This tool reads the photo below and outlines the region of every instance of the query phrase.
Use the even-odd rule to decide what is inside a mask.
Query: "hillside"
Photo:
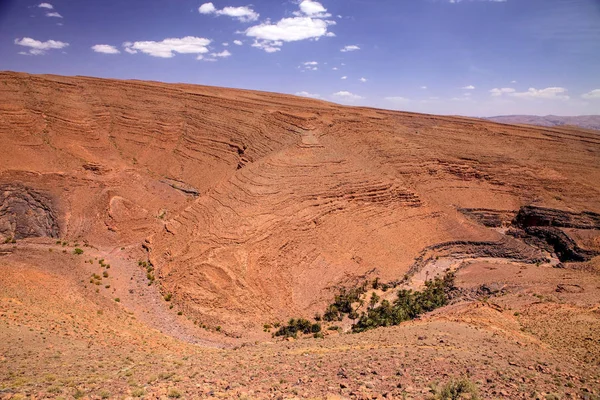
[[[287,95],[192,85],[1,72],[0,77],[0,253],[1,344],[0,395],[26,394],[103,396],[134,395],[168,396],[175,388],[185,397],[264,398],[281,396],[376,398],[372,396],[426,398],[430,386],[463,376],[478,384],[485,398],[542,395],[598,396],[600,388],[600,274],[600,137],[594,132],[572,128],[515,126],[479,120],[350,107]],[[325,338],[281,342],[271,338],[269,325],[295,317],[311,318],[324,310],[341,287],[353,287],[375,279],[415,290],[448,268],[457,271],[455,299],[448,306],[401,325],[353,335],[327,329]],[[347,332],[352,322],[346,318],[337,325]]]
[[[500,123],[511,124],[521,124],[541,126],[551,127],[570,126],[593,130],[600,130],[600,115],[568,116],[558,116],[550,115],[546,116],[524,115],[508,115],[506,116],[500,116],[485,118],[488,120]]]

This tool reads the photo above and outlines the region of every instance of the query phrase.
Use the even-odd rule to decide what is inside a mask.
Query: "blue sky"
[[[0,70],[180,82],[271,91],[310,96],[340,103],[440,114],[483,116],[512,114],[565,115],[600,114],[600,0],[296,0],[282,1],[260,0],[217,0],[209,1],[173,0],[52,0],[41,2],[22,0],[0,0]]]

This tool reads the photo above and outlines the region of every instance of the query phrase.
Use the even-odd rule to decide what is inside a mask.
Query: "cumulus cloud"
[[[250,46],[254,47],[259,48],[263,50],[268,53],[273,53],[281,50],[281,46],[283,46],[283,42],[281,41],[256,40],[255,40],[253,44]]]
[[[600,99],[600,89],[595,89],[591,91],[582,95],[581,97],[585,99]]]
[[[330,14],[326,13],[327,9],[319,2],[312,0],[304,0],[299,3],[299,11],[294,12],[294,17],[283,18],[275,23],[273,23],[269,20],[249,28],[244,32],[246,36],[254,38],[254,42],[253,46],[270,53],[279,51],[285,42],[291,42],[305,40],[318,40],[322,37],[331,37],[336,35],[332,32],[328,31],[329,26],[336,25],[335,21],[324,19],[330,17]]]
[[[27,54],[34,55],[41,55],[46,53],[46,51],[56,49],[62,49],[68,47],[69,43],[62,42],[60,41],[50,40],[43,42],[30,38],[26,37],[21,39],[15,39],[14,43],[17,45],[28,47],[30,48]]]
[[[210,39],[188,36],[183,38],[167,38],[160,42],[152,41],[124,42],[123,46],[126,52],[133,54],[137,53],[138,51],[155,57],[167,58],[171,58],[175,56],[175,53],[186,54],[204,54],[209,52],[207,46],[211,43]]]
[[[298,96],[313,98],[318,98],[322,97],[318,94],[313,94],[305,91],[301,91],[301,92],[294,93]]]
[[[50,12],[45,14],[47,15],[45,16],[50,17],[63,18],[62,15],[57,12]]]
[[[236,45],[241,46],[243,45],[243,42],[239,40],[235,40],[232,42]]]
[[[115,46],[104,44],[98,44],[91,47],[91,48],[94,52],[108,54],[119,54],[120,52]]]
[[[43,2],[45,3],[41,3],[37,6],[40,8],[50,9],[50,10],[54,8],[52,4],[48,3],[47,3]]]
[[[362,77],[358,80],[361,80],[359,81],[363,83],[367,82],[367,79],[363,77]]]
[[[516,92],[516,90],[512,88],[494,88],[489,91],[490,92],[492,96],[496,97],[501,96],[504,94],[508,94]]]
[[[338,67],[333,67],[332,70],[337,71],[338,69]]]
[[[460,89],[467,90],[473,90],[476,88],[472,85],[467,85],[469,86],[465,86]]]
[[[563,100],[567,100],[571,98],[567,95],[566,96],[567,89],[560,87],[551,87],[547,88],[538,90],[534,88],[530,88],[525,92],[518,92],[510,93],[511,96],[523,98],[534,99],[542,99]]]
[[[310,0],[304,0],[299,4],[300,12],[294,13],[297,15],[303,14],[312,17],[322,18],[326,18],[331,17],[331,14],[327,13],[327,9],[320,3],[316,1]]]
[[[339,51],[343,52],[348,52],[360,50],[360,47],[356,45],[348,45],[346,46]]]
[[[210,54],[214,57],[221,58],[226,58],[231,56],[232,54],[227,50],[225,50],[219,53],[214,53]]]
[[[346,91],[340,91],[333,94],[334,97],[345,101],[353,101],[363,99],[363,97],[359,95],[351,93],[352,92]]]
[[[347,78],[347,76],[343,76],[339,79],[344,80],[348,79]]]
[[[219,16],[223,15],[231,17],[236,19],[242,22],[252,22],[258,20],[259,14],[247,6],[234,7],[228,6],[220,10],[215,7],[212,2],[210,3],[206,3],[201,5],[198,10],[200,14],[213,14]]]
[[[309,39],[317,39],[327,34],[327,30],[332,21],[328,21],[320,19],[307,17],[294,17],[292,18],[286,18],[282,19],[275,24],[273,24],[268,21],[258,25],[249,28],[244,32],[247,36],[255,38],[255,42],[252,47],[257,47],[269,52],[279,51],[284,42],[288,42],[299,41]]]
[[[425,86],[422,86],[420,88],[423,90],[425,90],[429,87]]]

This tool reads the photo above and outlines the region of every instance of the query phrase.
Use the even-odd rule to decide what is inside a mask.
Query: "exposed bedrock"
[[[6,238],[22,239],[32,237],[58,237],[60,232],[59,225],[57,221],[57,215],[53,207],[51,199],[47,196],[31,188],[17,184],[5,184],[0,186],[0,235]]]
[[[425,248],[415,260],[409,270],[409,275],[415,274],[432,261],[439,258],[445,258],[449,257],[461,259],[474,258],[500,258],[529,263],[543,262],[547,259],[540,250],[527,245],[521,241],[508,237],[506,237],[499,241],[454,241],[436,244]]]
[[[584,229],[600,229],[600,214],[586,211],[580,213],[532,206],[525,206],[520,209],[513,222],[514,225],[524,229],[530,227],[554,227]]]
[[[529,235],[540,239],[551,248],[551,251],[555,253],[561,262],[573,261],[578,262],[588,261],[599,254],[594,251],[583,249],[577,245],[575,241],[564,232],[558,228],[552,227],[528,227],[524,231]]]
[[[511,220],[515,217],[516,213],[515,211],[505,210],[498,210],[482,208],[460,208],[459,211],[469,218],[487,227],[500,227],[510,225]]]
[[[508,232],[513,236],[518,237],[531,244],[556,254],[561,262],[573,261],[578,262],[588,261],[599,253],[581,248],[563,229],[568,228],[586,230],[600,230],[600,214],[585,211],[579,213],[532,206],[525,206],[520,209],[513,221],[514,228]]]

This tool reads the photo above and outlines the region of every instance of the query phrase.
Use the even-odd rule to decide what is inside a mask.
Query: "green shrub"
[[[295,319],[293,318],[289,320],[288,324],[279,328],[273,335],[276,336],[290,337],[297,338],[297,335],[299,332],[305,334],[315,334],[321,332],[321,325],[318,323],[312,323],[305,319],[301,318]]]
[[[169,300],[170,302],[172,298],[172,294],[170,293],[166,294],[164,297],[165,301],[169,302]]]
[[[466,378],[462,378],[457,380],[452,380],[447,383],[436,391],[434,399],[439,400],[452,400],[467,399],[475,400],[480,398],[478,392],[477,386]]]
[[[171,398],[179,398],[181,397],[181,393],[175,389],[170,389],[168,393],[168,397]]]
[[[333,303],[328,306],[323,316],[324,320],[329,322],[338,320],[340,322],[343,318],[344,314],[350,314],[354,312],[353,303],[362,303],[361,295],[366,292],[366,283],[359,287],[347,289],[348,288],[342,288],[339,294],[336,295]]]
[[[443,278],[437,277],[433,280],[425,281],[425,287],[422,291],[400,290],[397,298],[393,304],[386,300],[381,301],[380,305],[376,306],[373,297],[367,311],[362,313],[358,321],[352,327],[352,332],[361,332],[381,326],[392,326],[400,324],[402,322],[416,318],[422,314],[446,305],[448,302],[449,294],[454,288],[454,273],[449,272]]]

